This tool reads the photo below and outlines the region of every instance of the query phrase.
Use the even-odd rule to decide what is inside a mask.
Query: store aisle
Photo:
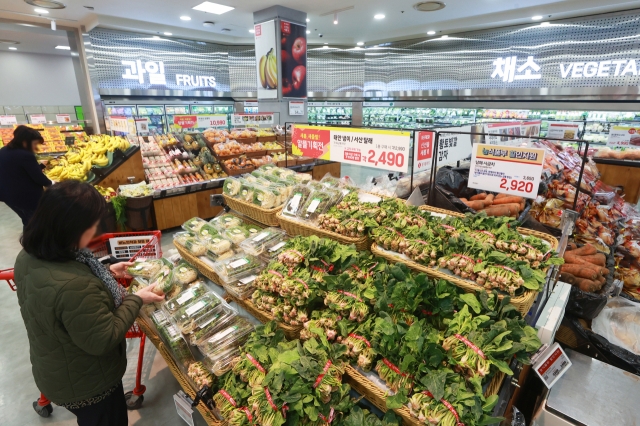
[[[51,417],[46,419],[38,416],[33,410],[31,403],[38,397],[39,392],[32,378],[27,335],[21,318],[16,296],[5,283],[0,282],[0,312],[2,316],[2,326],[0,332],[0,425],[7,426],[39,425],[62,426],[71,426],[76,425],[75,417],[65,409],[55,406]],[[142,382],[147,388],[143,405],[139,411],[129,411],[129,424],[137,426],[167,426],[184,424],[183,420],[177,415],[172,397],[180,388],[164,361],[153,345],[147,342],[143,366]],[[19,238],[22,228],[19,218],[4,203],[0,203],[0,269],[11,268],[20,249]],[[135,385],[135,377],[138,355],[139,339],[128,341],[127,351],[128,363],[127,372],[123,380],[125,391],[132,390]],[[196,426],[202,426],[206,424],[197,411],[194,415]]]

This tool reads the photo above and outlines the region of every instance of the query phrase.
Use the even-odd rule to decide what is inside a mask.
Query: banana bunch
[[[276,54],[273,49],[270,49],[268,53],[261,57],[259,64],[259,71],[261,84],[263,88],[268,89],[277,89],[278,81],[278,76],[277,61]]]
[[[85,165],[81,163],[74,164],[68,164],[65,166],[57,165],[50,169],[45,172],[46,176],[51,180],[58,181],[72,180],[85,181],[87,180],[87,174],[85,170]]]

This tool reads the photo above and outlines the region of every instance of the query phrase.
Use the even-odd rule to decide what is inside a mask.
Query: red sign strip
[[[243,410],[247,417],[250,423],[253,423],[253,418],[251,413],[247,407],[242,407],[239,409]]]
[[[352,298],[358,300],[356,301],[362,302],[362,300],[356,295],[352,293],[341,290],[337,290],[337,292],[344,295]]]
[[[355,333],[351,333],[347,336],[354,338],[363,342],[367,345],[367,347],[371,348],[371,344],[370,343],[367,339],[362,336],[354,334]]]
[[[269,391],[267,387],[264,387],[264,391],[268,401],[270,405],[274,411],[278,411],[277,407],[274,403]]]
[[[332,361],[330,359],[325,365],[323,371],[318,377],[315,382],[313,386],[314,389],[319,385],[324,377],[327,373],[331,365],[332,365]]]
[[[237,408],[237,404],[236,401],[224,390],[222,389],[218,392],[226,399],[227,399],[230,404],[235,408]]]
[[[382,359],[383,363],[389,368],[396,373],[404,377],[408,376],[407,375],[407,374],[401,372],[400,369],[388,360],[385,358]]]
[[[247,352],[246,356],[249,360],[262,374],[266,374],[266,371],[257,360],[248,353]]]
[[[482,358],[486,360],[486,357],[482,350],[481,350],[475,345],[467,339],[459,334],[455,334],[454,336],[459,340],[461,341],[475,352]]]
[[[269,270],[268,272],[281,278],[284,278],[283,275],[278,272],[274,270]]]
[[[458,414],[455,408],[447,401],[442,398],[441,397],[440,401],[454,416],[456,418],[457,426],[464,426],[464,424],[460,422],[460,419]],[[422,393],[432,398],[434,398],[433,394],[432,394],[428,391],[423,391]]]

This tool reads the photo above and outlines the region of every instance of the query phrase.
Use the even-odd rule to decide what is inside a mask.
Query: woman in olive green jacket
[[[126,369],[125,334],[134,322],[142,305],[160,301],[164,298],[155,294],[147,287],[129,296],[115,278],[125,277],[127,262],[105,267],[86,249],[106,208],[103,198],[90,184],[70,181],[54,185],[44,193],[32,219],[25,228],[21,241],[23,249],[16,259],[15,278],[21,312],[28,334],[33,375],[38,388],[48,399],[74,413],[80,426],[127,426],[127,410],[121,381]]]

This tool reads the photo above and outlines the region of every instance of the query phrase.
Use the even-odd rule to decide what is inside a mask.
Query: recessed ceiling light
[[[357,42],[357,45],[360,46],[364,45],[364,42]]]
[[[190,21],[191,19],[191,17],[187,16],[180,16],[180,19],[184,21]]]
[[[548,26],[552,24],[549,22],[543,22],[539,24],[541,25],[539,26]]]
[[[55,47],[55,49],[62,50],[70,50],[70,47],[69,46],[59,45]]]
[[[7,49],[12,50],[17,50],[17,48],[15,47],[10,47]]]
[[[164,32],[165,37],[166,36],[169,36],[174,35],[170,32]]]
[[[66,8],[66,5],[58,1],[54,0],[25,0],[26,3],[39,8],[52,9],[62,9]]]
[[[328,45],[324,45],[323,47],[324,49],[328,49],[330,47]]]
[[[385,17],[385,15],[383,14],[378,14],[374,15],[374,18],[378,20],[384,19]]]
[[[160,39],[160,37],[156,35],[151,38],[158,40],[156,39]]]
[[[308,30],[307,29],[306,34],[311,34],[311,32],[312,31]]]
[[[19,24],[15,24],[18,25],[28,27],[37,27],[36,25],[21,23],[17,23]]]
[[[250,29],[249,32],[251,33],[255,33],[255,29]]]
[[[310,21],[310,19],[308,18],[306,18],[306,22],[309,23]]]
[[[413,8],[418,11],[425,12],[431,12],[440,10],[444,8],[445,8],[445,4],[441,2],[437,1],[426,1],[424,2],[420,2],[413,5]]]
[[[427,34],[430,35],[434,35],[437,33],[434,31],[428,31]]]
[[[42,14],[49,14],[49,11],[45,9],[37,8],[36,8],[33,10],[37,13]]]
[[[235,9],[234,7],[227,6],[206,1],[192,8],[195,10],[201,11],[209,13],[220,15]]]
[[[445,39],[449,38],[449,36],[448,35],[444,35],[440,38]]]
[[[211,21],[205,21],[204,23],[203,21],[203,26],[206,27],[213,27],[215,24],[215,22]]]
[[[531,19],[535,21],[535,20],[539,20],[543,19],[543,16],[539,15],[535,15],[537,16],[533,16]]]

